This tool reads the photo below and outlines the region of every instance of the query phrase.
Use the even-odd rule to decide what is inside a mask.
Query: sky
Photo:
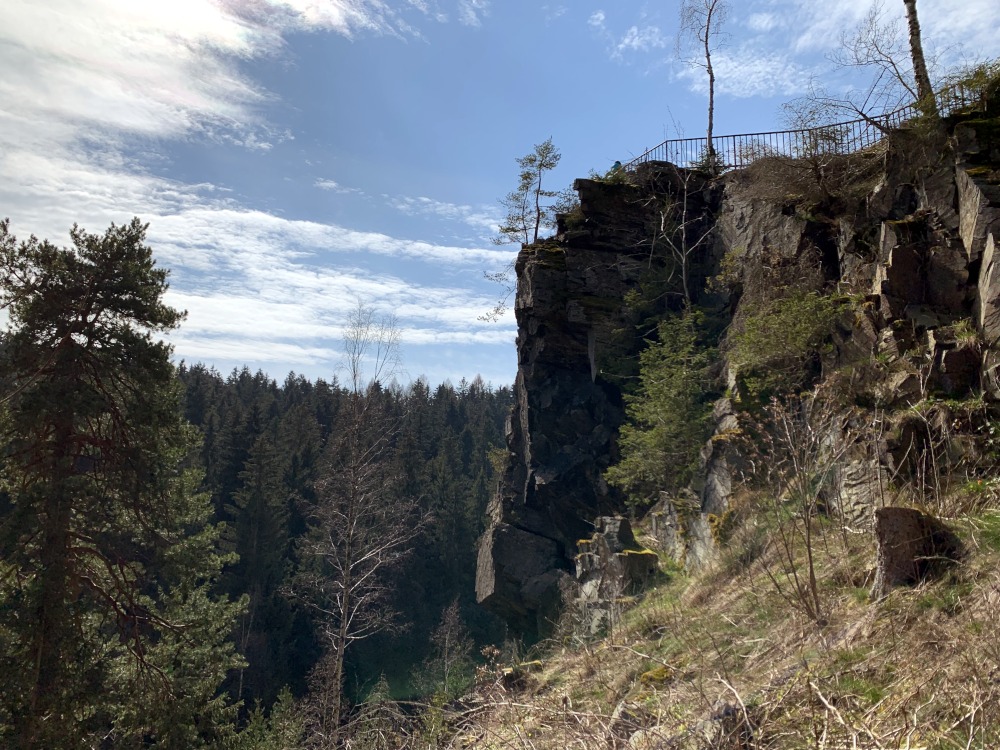
[[[340,372],[344,325],[359,303],[394,317],[401,337],[402,383],[423,376],[433,384],[480,376],[493,386],[510,385],[517,370],[513,313],[494,323],[481,319],[502,289],[483,277],[510,264],[516,249],[491,243],[503,215],[497,201],[517,185],[516,159],[550,136],[563,158],[547,179],[554,190],[637,155],[667,138],[700,136],[704,129],[707,99],[705,73],[676,59],[678,0],[170,0],[0,0],[0,213],[22,239],[33,234],[64,246],[74,222],[94,234],[137,216],[149,224],[147,240],[159,265],[171,271],[167,302],[188,312],[183,325],[170,335],[176,360],[213,366],[224,375],[245,365],[282,381],[289,372],[329,380]],[[781,104],[807,93],[812,82],[849,86],[829,61],[842,33],[856,26],[870,8],[869,0],[732,0],[715,59],[717,76],[716,134],[782,130]],[[941,70],[969,59],[1000,56],[1000,2],[990,1],[919,0],[924,39]],[[887,18],[902,18],[903,2],[886,0]]]

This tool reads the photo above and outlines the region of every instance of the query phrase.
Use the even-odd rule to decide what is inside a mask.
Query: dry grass
[[[715,748],[841,750],[846,748],[947,750],[1000,748],[1000,515],[993,512],[957,524],[972,553],[947,579],[893,591],[883,602],[869,603],[866,585],[875,558],[871,540],[865,535],[844,535],[830,522],[815,541],[819,586],[828,616],[822,626],[789,605],[768,574],[780,575],[781,555],[774,545],[745,566],[725,562],[695,578],[677,577],[650,592],[621,618],[614,631],[603,639],[552,647],[541,656],[543,668],[512,690],[497,682],[483,686],[477,708],[438,747],[534,750],[631,747],[688,750]],[[730,542],[737,547],[760,535],[743,529]]]

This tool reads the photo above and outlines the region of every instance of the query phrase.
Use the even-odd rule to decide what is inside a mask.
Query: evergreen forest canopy
[[[405,388],[364,374],[372,353],[391,363],[394,333],[359,305],[347,340],[348,377],[313,382],[291,373],[282,384],[247,369],[226,376],[200,365],[173,367],[163,335],[180,324],[184,314],[163,304],[168,278],[144,243],[146,227],[137,219],[97,236],[74,227],[68,250],[33,238],[20,242],[0,222],[0,305],[8,316],[0,351],[0,745],[28,748],[147,747],[286,747],[317,731],[334,741],[352,706],[372,692],[398,697],[451,696],[465,688],[472,676],[474,648],[503,637],[501,625],[473,604],[475,552],[492,478],[491,453],[503,444],[503,422],[512,400],[509,388],[488,389],[480,379],[432,388],[422,379]]]

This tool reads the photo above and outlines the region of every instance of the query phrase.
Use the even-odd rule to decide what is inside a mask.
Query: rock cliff
[[[569,577],[579,540],[591,538],[597,518],[622,510],[624,500],[601,476],[617,458],[616,437],[624,418],[622,380],[649,332],[642,320],[680,308],[685,300],[669,295],[638,316],[630,293],[679,265],[655,239],[662,234],[665,206],[682,204],[689,237],[709,238],[682,258],[686,294],[692,303],[710,307],[736,327],[781,284],[840,297],[853,313],[843,316],[818,361],[809,362],[811,383],[837,372],[856,391],[854,400],[892,408],[934,396],[958,398],[981,393],[1000,400],[1000,363],[993,346],[1000,338],[1000,134],[996,117],[966,116],[952,119],[942,131],[900,131],[887,136],[880,147],[851,156],[819,160],[761,159],[749,168],[714,179],[664,163],[648,163],[624,180],[577,180],[580,212],[561,217],[556,237],[521,249],[517,262],[518,371],[507,437],[509,456],[480,546],[477,586],[478,599],[530,636],[544,631],[558,609],[561,583]],[[711,520],[726,513],[739,455],[727,440],[712,440],[702,450],[700,474],[682,498],[667,498],[654,512],[656,534],[672,555],[692,566],[712,555]],[[886,472],[902,470],[892,456],[907,455],[905,425],[896,423],[881,442],[849,445],[824,492],[858,524],[869,523],[875,505],[871,489]],[[728,397],[715,404],[715,435],[731,433],[738,417]],[[741,387],[739,368],[726,359],[724,345],[719,384],[737,398]],[[711,291],[706,279],[726,276],[726,293]]]

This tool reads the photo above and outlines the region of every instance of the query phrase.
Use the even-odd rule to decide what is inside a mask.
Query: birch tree
[[[713,61],[713,52],[724,40],[722,27],[728,15],[729,7],[726,0],[683,0],[680,10],[680,23],[677,40],[677,56],[686,63],[705,70],[708,80],[707,139],[705,157],[706,166],[715,174],[719,167],[713,141],[714,131],[715,95],[716,76]]]
[[[937,116],[937,107],[924,53],[916,4],[916,0],[903,0],[905,6],[908,29],[909,44],[914,76],[916,84],[918,104],[926,114]]]

